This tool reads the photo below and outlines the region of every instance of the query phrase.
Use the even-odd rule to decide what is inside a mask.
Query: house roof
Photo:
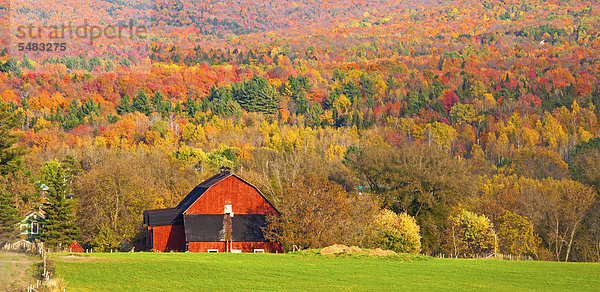
[[[25,215],[23,220],[21,221],[25,221],[29,219],[35,215],[38,219],[45,220],[45,215],[40,212],[35,210],[31,210]]]

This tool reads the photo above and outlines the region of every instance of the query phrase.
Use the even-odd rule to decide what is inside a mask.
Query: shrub
[[[453,246],[454,254],[474,255],[476,254],[490,252],[494,247],[494,234],[492,222],[484,215],[478,215],[475,213],[463,210],[456,215],[451,217],[451,236],[450,240]]]
[[[531,222],[525,218],[509,211],[506,211],[504,215],[499,218],[498,235],[500,252],[504,254],[520,255],[524,254],[531,255],[537,254],[538,247],[541,242],[541,238],[536,234],[534,232]]]
[[[421,250],[421,237],[419,231],[420,229],[413,217],[405,213],[401,213],[397,214],[390,210],[384,209],[375,217],[375,225],[376,225],[374,234],[375,244],[380,247],[402,253],[411,253],[418,254]]]

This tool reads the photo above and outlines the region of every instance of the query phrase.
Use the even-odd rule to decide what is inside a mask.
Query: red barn
[[[76,240],[74,240],[71,245],[67,248],[67,252],[74,253],[83,253],[84,251],[84,250]]]
[[[265,239],[261,228],[266,225],[266,216],[280,214],[277,210],[264,196],[257,188],[230,172],[228,168],[223,168],[221,172],[198,185],[174,208],[151,210],[144,211],[144,223],[147,227],[147,245],[154,251],[227,252],[282,252],[282,244],[275,242],[270,242]]]

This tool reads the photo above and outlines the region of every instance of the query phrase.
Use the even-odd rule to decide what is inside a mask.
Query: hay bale
[[[372,250],[367,254],[372,255],[376,255],[381,256],[385,255],[384,249],[383,251],[381,248],[377,248]]]
[[[371,255],[384,256],[396,255],[396,252],[389,250],[382,250],[381,248],[377,248],[372,250],[367,254]]]
[[[384,256],[395,255],[396,255],[396,252],[389,250],[384,250]]]
[[[340,254],[345,252],[348,248],[348,246],[342,245],[338,245],[337,244],[323,248],[320,252],[321,255]]]
[[[346,250],[345,252],[349,254],[365,253],[366,252],[362,249],[356,246],[352,246],[347,249]]]

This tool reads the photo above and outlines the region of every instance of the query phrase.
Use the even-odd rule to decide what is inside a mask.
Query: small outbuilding
[[[231,172],[229,168],[222,168],[221,172],[198,185],[174,208],[150,210],[144,211],[144,223],[147,227],[147,246],[156,252],[177,251],[202,252],[269,252],[273,253],[282,251],[282,244],[275,242],[271,242],[265,239],[262,229],[266,224],[266,217],[270,215],[279,215],[278,211],[257,188]]]
[[[75,240],[71,243],[71,244],[66,250],[67,252],[72,253],[83,253],[84,251],[84,250],[79,243]]]

